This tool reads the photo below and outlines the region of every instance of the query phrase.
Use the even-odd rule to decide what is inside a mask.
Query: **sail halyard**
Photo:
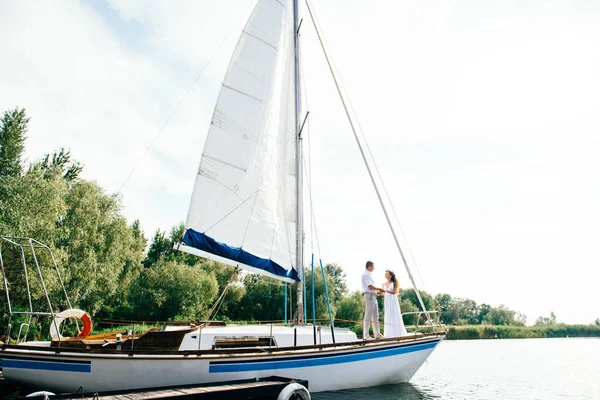
[[[298,208],[297,203],[297,127],[296,116],[294,12],[293,0],[259,0],[242,31],[223,80],[200,161],[186,222],[186,230],[180,243],[175,245],[176,249],[289,282],[297,282],[299,278],[296,268]]]

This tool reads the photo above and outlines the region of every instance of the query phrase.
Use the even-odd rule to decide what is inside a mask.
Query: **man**
[[[375,286],[375,284],[372,276],[372,272],[374,269],[374,263],[371,261],[366,261],[366,269],[361,278],[363,293],[365,304],[365,312],[363,322],[363,339],[365,340],[372,339],[369,334],[370,325],[373,324],[373,328],[375,339],[383,338],[380,332],[378,318],[378,305],[376,296],[383,294],[383,289]]]

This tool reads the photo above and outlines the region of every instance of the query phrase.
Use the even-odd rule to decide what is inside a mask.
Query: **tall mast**
[[[297,230],[296,233],[296,267],[299,274],[301,273],[303,264],[303,242],[304,238],[303,227],[303,218],[302,171],[302,140],[300,134],[301,109],[300,86],[299,49],[299,42],[298,31],[299,27],[298,6],[298,0],[293,0],[293,6],[294,22],[293,27],[295,58],[295,77],[294,81],[295,95],[296,134],[296,194],[297,198],[296,221]],[[303,320],[303,284],[304,276],[302,276],[300,281],[297,286],[297,322],[301,324]]]

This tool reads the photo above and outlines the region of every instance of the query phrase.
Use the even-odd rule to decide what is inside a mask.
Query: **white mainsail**
[[[293,0],[259,0],[240,37],[226,73],[214,112],[196,178],[186,223],[186,233],[178,249],[290,282],[299,280],[294,264],[296,259],[296,153],[295,148],[296,130],[294,72],[294,33]]]

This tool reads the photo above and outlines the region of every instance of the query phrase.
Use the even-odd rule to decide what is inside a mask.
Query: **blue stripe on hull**
[[[238,362],[234,363],[221,362],[218,364],[211,362],[209,368],[209,373],[240,372],[285,369],[310,367],[354,362],[387,357],[430,349],[432,349],[440,342],[436,341],[417,345],[400,347],[360,353],[356,354],[345,354],[337,356],[322,357],[318,357],[306,359],[290,359],[282,361],[264,361],[241,363]]]
[[[20,369],[43,370],[89,373],[91,372],[91,364],[72,363],[60,362],[34,361],[30,360],[2,359],[2,367],[5,369],[11,368]]]

